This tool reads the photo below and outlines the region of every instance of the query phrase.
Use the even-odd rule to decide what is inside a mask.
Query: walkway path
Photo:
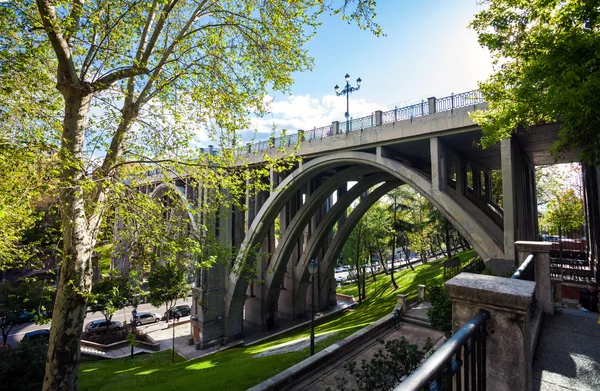
[[[542,329],[534,359],[533,374],[533,391],[565,391],[569,390],[586,391],[600,391],[600,324],[598,324],[598,314],[585,313],[574,310],[564,310],[561,312],[544,318]]]
[[[291,390],[298,391],[316,391],[325,390],[328,388],[335,390],[337,383],[336,377],[344,377],[349,380],[348,388],[356,387],[355,382],[348,375],[343,366],[346,361],[351,360],[359,363],[363,360],[370,360],[377,351],[382,348],[382,345],[376,341],[376,338],[372,338],[359,347],[355,347],[353,351],[336,361],[327,364],[323,369],[316,373],[311,374],[309,378],[297,384],[290,387]],[[401,323],[397,329],[388,329],[379,337],[385,340],[399,339],[403,336],[411,343],[423,346],[429,337],[436,346],[436,347],[444,341],[443,333],[437,330],[407,323]]]

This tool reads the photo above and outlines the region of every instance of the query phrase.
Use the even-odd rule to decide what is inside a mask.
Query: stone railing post
[[[530,339],[530,313],[529,309],[534,296],[536,282],[467,273],[462,273],[445,283],[452,303],[452,324],[453,332],[457,332],[464,324],[470,320],[483,308],[491,313],[486,326],[486,360],[487,364],[486,375],[487,389],[491,391],[510,391],[517,390],[530,391],[532,387],[532,362],[533,354]]]
[[[374,112],[375,120],[375,126],[378,126],[382,124],[382,111],[380,110],[378,110]]]
[[[523,263],[529,254],[535,254],[534,262],[536,289],[536,297],[538,304],[545,314],[554,315],[554,306],[552,294],[552,288],[550,272],[550,258],[551,242],[516,241],[515,244],[519,266]]]
[[[429,114],[437,113],[436,112],[436,98],[434,97],[430,97],[428,98]]]
[[[298,141],[301,142],[305,141],[305,134],[304,130],[298,130]]]
[[[426,292],[426,286],[421,284],[418,287],[418,295],[420,300],[423,301],[425,300]]]
[[[333,121],[332,124],[332,134],[335,135],[340,134],[340,122],[338,121]]]
[[[407,303],[406,298],[407,296],[404,294],[398,294],[397,297],[397,303],[394,309],[394,311],[398,311],[403,312],[406,308]]]

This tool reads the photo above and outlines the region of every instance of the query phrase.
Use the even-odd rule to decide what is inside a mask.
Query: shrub
[[[433,286],[429,288],[428,295],[433,306],[426,312],[432,326],[433,327],[443,332],[448,339],[452,334],[452,304],[445,288],[441,286]]]

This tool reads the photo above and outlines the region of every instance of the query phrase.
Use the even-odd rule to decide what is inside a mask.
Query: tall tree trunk
[[[412,271],[414,271],[415,270],[411,262],[410,261],[410,253],[407,246],[403,246],[403,250],[405,254],[405,256],[407,260],[407,262]]]
[[[85,316],[87,295],[91,291],[92,277],[92,266],[91,257],[98,231],[90,226],[87,218],[82,183],[84,179],[83,156],[84,129],[91,97],[84,95],[77,89],[68,87],[62,91],[65,99],[65,117],[63,127],[63,139],[60,153],[64,163],[61,174],[60,206],[63,231],[63,250],[59,281],[53,313],[48,353],[47,357],[43,390],[76,390],[78,386],[78,363],[80,355],[79,345]]]
[[[365,300],[366,298],[366,266],[364,265],[363,264],[362,282],[362,299]]]
[[[361,277],[360,268],[360,253],[362,229],[362,221],[359,221],[358,227],[356,246],[355,256],[357,276],[357,282],[359,302],[360,304],[362,301],[361,288],[361,284],[360,275]]]
[[[392,239],[391,260],[391,280],[394,287],[394,290],[398,288],[398,286],[395,280],[394,271],[395,251],[397,231],[396,232],[397,227],[396,226],[397,222],[396,217],[397,219],[396,212],[397,207],[396,200],[396,195],[394,195],[393,212],[393,235]]]

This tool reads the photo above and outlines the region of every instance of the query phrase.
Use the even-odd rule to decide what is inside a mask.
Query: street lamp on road
[[[314,341],[315,337],[314,336],[314,316],[315,310],[314,305],[315,307],[314,300],[314,283],[315,275],[318,270],[318,262],[315,261],[317,260],[313,260],[309,263],[308,267],[311,278],[312,291],[311,298],[311,323],[310,346],[310,356],[314,356],[314,350],[315,346]]]
[[[346,85],[342,92],[337,84],[334,88],[337,96],[346,95],[347,99],[347,109],[345,114],[346,120],[346,132],[349,132],[349,94],[359,90],[361,85],[362,81],[360,77],[356,79],[357,87],[353,87],[349,84],[350,76],[351,75],[347,74],[345,76]]]

